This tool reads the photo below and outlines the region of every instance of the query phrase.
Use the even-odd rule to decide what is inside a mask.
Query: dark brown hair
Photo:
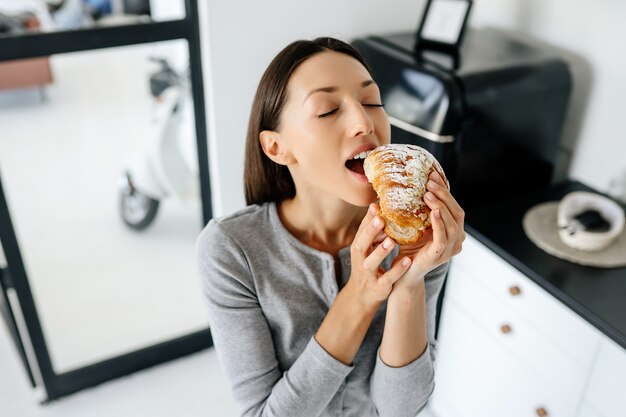
[[[260,144],[259,137],[260,132],[264,130],[279,131],[280,117],[286,101],[287,84],[292,74],[299,65],[312,56],[321,52],[330,51],[342,53],[352,57],[359,61],[371,75],[371,70],[359,52],[353,47],[347,43],[337,39],[328,37],[321,37],[313,40],[302,40],[294,41],[283,49],[272,61],[262,76],[252,105],[247,134],[245,153],[244,182],[246,203],[250,205],[274,201],[278,202],[295,197],[295,185],[287,167],[274,162],[266,156]]]

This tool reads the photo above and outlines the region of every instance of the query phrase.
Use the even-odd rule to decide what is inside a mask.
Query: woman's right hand
[[[371,204],[366,215],[362,221],[350,248],[351,256],[351,275],[347,284],[357,293],[359,298],[368,305],[378,305],[388,298],[394,283],[404,275],[411,265],[411,259],[407,257],[398,262],[388,271],[384,271],[380,265],[396,245],[395,241],[384,234],[384,220],[379,215],[379,204]]]

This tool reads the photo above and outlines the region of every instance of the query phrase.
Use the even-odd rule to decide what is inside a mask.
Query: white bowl
[[[557,211],[557,218],[559,229],[559,235],[563,243],[576,249],[587,251],[599,251],[609,246],[620,234],[624,230],[625,218],[624,209],[614,201],[608,198],[595,193],[579,191],[567,194],[559,203]],[[591,232],[585,231],[574,217],[587,210],[597,210],[610,225],[609,231],[604,232]]]

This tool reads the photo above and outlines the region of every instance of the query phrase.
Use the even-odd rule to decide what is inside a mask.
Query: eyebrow
[[[328,93],[332,93],[336,91],[338,87],[332,86],[328,87],[323,87],[315,89],[309,92],[303,101],[303,102],[307,100],[312,94],[320,92]],[[375,84],[376,84],[374,80],[371,79],[364,81],[361,83],[361,87],[364,88],[370,85]]]

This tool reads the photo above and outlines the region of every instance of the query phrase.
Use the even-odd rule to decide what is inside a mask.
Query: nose
[[[371,134],[374,130],[374,124],[371,118],[367,113],[365,109],[361,104],[357,102],[354,105],[349,117],[350,123],[351,137],[356,137],[362,135],[367,135]]]

